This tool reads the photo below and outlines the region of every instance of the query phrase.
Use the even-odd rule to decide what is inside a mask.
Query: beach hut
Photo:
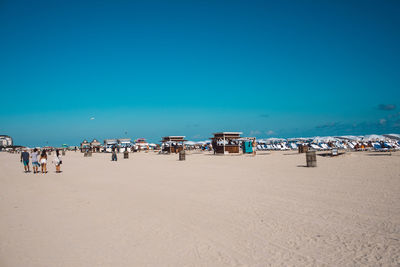
[[[212,134],[215,136],[212,139],[213,150],[214,149],[216,153],[220,154],[231,153],[239,153],[240,141],[240,136],[243,132],[220,132]]]
[[[0,135],[0,147],[8,147],[13,146],[13,140],[10,136],[6,135]]]
[[[185,140],[185,136],[165,136],[167,137],[163,137],[161,141],[162,145],[162,150],[163,152],[172,153],[177,153],[183,150],[184,148],[184,142],[188,140]]]
[[[122,150],[122,152],[126,151],[130,152],[131,150],[132,145],[131,140],[130,138],[121,138],[117,140],[118,142],[118,146],[121,152]]]
[[[117,139],[106,139],[102,142],[104,142],[104,148],[106,152],[112,152],[112,148],[113,146],[117,147],[118,143]]]
[[[84,140],[84,141],[80,143],[80,147],[81,151],[82,152],[86,151],[90,149],[90,143],[86,140]]]
[[[101,146],[101,144],[98,140],[94,139],[90,142],[90,145],[92,152],[100,152]]]
[[[146,140],[145,138],[137,138],[139,139],[135,140],[135,150],[139,151],[144,150],[149,150],[150,146],[150,145]]]

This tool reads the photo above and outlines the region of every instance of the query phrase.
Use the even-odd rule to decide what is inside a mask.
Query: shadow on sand
[[[367,156],[392,156],[392,153],[387,153],[382,152],[378,153],[368,153]]]

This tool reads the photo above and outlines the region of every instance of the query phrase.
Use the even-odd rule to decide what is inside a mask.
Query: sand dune
[[[376,156],[369,153],[350,153],[334,158],[318,157],[318,168],[305,168],[305,155],[292,152],[274,152],[256,156],[216,156],[204,154],[191,154],[184,163],[177,160],[177,155],[157,155],[153,153],[130,153],[130,159],[110,162],[111,154],[94,154],[92,158],[84,158],[80,152],[68,152],[63,161],[62,174],[56,174],[54,166],[50,166],[47,175],[25,174],[16,154],[0,153],[0,266],[67,266],[309,266],[400,265],[400,152],[387,156]]]

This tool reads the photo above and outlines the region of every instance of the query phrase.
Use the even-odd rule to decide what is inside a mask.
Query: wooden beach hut
[[[117,139],[105,139],[103,143],[104,149],[107,152],[112,152],[112,148],[118,146],[118,142]]]
[[[239,153],[240,149],[240,141],[242,132],[220,132],[212,134],[215,136],[211,138],[212,142],[213,149],[214,149],[216,153],[220,154],[233,153]]]
[[[92,152],[100,152],[101,148],[101,144],[98,140],[94,139],[93,139],[91,143],[90,141],[90,145]]]
[[[172,153],[177,153],[183,150],[184,150],[184,142],[188,140],[185,140],[185,136],[165,136],[167,137],[163,137],[161,141],[162,145],[162,150],[163,152]]]
[[[135,140],[135,150],[139,151],[144,150],[149,150],[149,144],[146,140],[145,138],[137,138],[139,139]]]
[[[84,140],[84,141],[80,143],[80,148],[82,153],[83,152],[89,150],[90,150],[90,143],[86,140]]]
[[[118,147],[122,152],[126,151],[131,152],[131,148],[132,146],[131,139],[129,138],[119,138],[121,139],[117,139],[118,143]]]

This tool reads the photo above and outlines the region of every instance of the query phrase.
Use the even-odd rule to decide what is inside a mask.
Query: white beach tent
[[[363,136],[357,136],[348,135],[344,136],[338,136],[335,138],[351,141],[361,141],[363,138]]]
[[[334,137],[331,136],[321,137],[318,136],[313,139],[312,143],[323,143],[334,142],[338,141],[338,139]]]
[[[184,144],[191,146],[193,146],[197,144],[196,142],[192,141],[185,141]]]
[[[364,141],[385,141],[386,139],[387,138],[381,135],[377,135],[373,134],[372,135],[368,135],[364,136],[365,137],[361,140]]]
[[[300,137],[298,138],[288,138],[287,141],[290,142],[295,142],[297,144],[302,144],[310,142],[315,139],[313,138],[315,137]]]
[[[195,144],[200,145],[206,145],[206,142],[204,141],[198,141],[196,142],[195,143]]]
[[[387,137],[388,138],[396,140],[400,140],[400,134],[384,134],[383,136]]]
[[[278,143],[286,141],[286,139],[280,138],[268,138],[267,140],[266,138],[266,143],[271,143],[269,144],[274,143]]]

